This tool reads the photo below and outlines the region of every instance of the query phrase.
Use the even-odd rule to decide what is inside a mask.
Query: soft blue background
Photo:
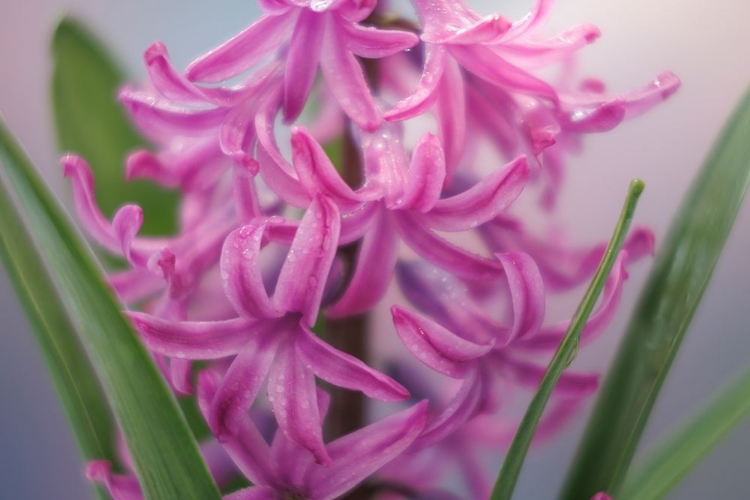
[[[551,24],[558,28],[589,21],[601,27],[604,37],[583,53],[582,70],[605,77],[615,90],[627,90],[643,83],[662,69],[672,69],[683,79],[683,88],[670,102],[646,116],[605,135],[589,138],[585,155],[575,162],[559,213],[577,241],[587,242],[609,233],[628,179],[641,176],[648,184],[637,220],[652,226],[659,237],[720,126],[750,80],[746,20],[750,18],[750,3],[733,0],[716,0],[709,4],[699,0],[569,0],[558,8]],[[24,3],[4,1],[0,7],[0,111],[58,192],[62,186],[51,132],[47,86],[50,73],[48,39],[58,17],[68,11],[95,23],[136,77],[142,77],[139,54],[156,38],[165,41],[178,66],[244,27],[258,12],[253,2],[137,0],[116,3],[78,0],[30,0]],[[39,355],[4,274],[0,270],[0,499],[84,499],[89,495],[74,444]],[[646,436],[651,442],[709,394],[750,358],[750,306],[750,269],[746,264],[750,246],[750,203],[746,203],[717,272],[674,368]],[[673,499],[746,498],[750,488],[750,422],[746,422],[673,493]],[[523,473],[518,498],[539,499],[553,498],[585,418],[583,414],[564,436],[533,452]],[[625,313],[610,334],[582,354],[581,366],[605,367],[615,346]],[[645,274],[645,265],[633,272],[623,309],[630,307]],[[530,1],[498,2],[500,10],[512,2],[508,15],[519,17]],[[484,14],[496,9],[488,3],[474,4]]]

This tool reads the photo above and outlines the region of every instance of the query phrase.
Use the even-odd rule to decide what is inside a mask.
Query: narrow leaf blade
[[[170,234],[176,229],[177,192],[165,190],[147,181],[136,180],[125,182],[124,163],[129,152],[147,145],[134,129],[116,98],[117,91],[124,81],[123,74],[101,43],[78,22],[70,18],[64,18],[57,27],[52,42],[54,65],[52,81],[52,100],[58,143],[62,150],[75,153],[87,159],[95,175],[97,198],[104,213],[111,216],[124,203],[136,203],[144,209],[143,234]]]
[[[552,394],[554,388],[563,372],[575,356],[581,333],[601,293],[623,243],[632,220],[637,202],[644,188],[643,181],[632,181],[619,219],[601,262],[584,296],[564,337],[554,355],[530,403],[508,450],[491,495],[491,500],[510,500],[527,453],[532,441],[537,425]]]
[[[599,490],[616,496],[626,474],[655,401],[714,269],[750,182],[750,91],[736,109],[694,183],[671,227],[628,326],[623,340],[601,391],[570,472],[562,498],[569,500],[588,498]]]
[[[95,371],[78,337],[71,320],[62,304],[50,275],[40,263],[42,259],[23,225],[22,218],[4,192],[0,199],[0,255],[28,318],[37,342],[40,348],[76,439],[77,444],[83,458],[87,460],[104,458],[116,463],[114,446],[115,438],[114,422]],[[110,498],[101,487],[96,487],[96,493],[100,499]]]
[[[176,402],[150,357],[123,316],[90,250],[12,137],[0,121],[0,162],[3,166],[0,185],[3,197],[14,200],[19,211],[23,212],[31,235],[43,259],[42,263],[51,276],[92,361],[132,455],[136,471],[146,498],[153,500],[220,500],[220,494],[201,457],[198,447]]]
[[[618,500],[654,500],[662,498],[673,487],[750,413],[750,368],[748,368],[717,396],[681,426],[679,430],[661,444],[641,463],[627,477],[622,493],[618,496]]]

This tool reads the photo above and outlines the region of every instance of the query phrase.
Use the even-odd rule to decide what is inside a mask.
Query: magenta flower
[[[264,2],[263,8],[268,13],[237,36],[192,63],[186,73],[189,80],[213,83],[224,81],[249,69],[287,42],[283,89],[283,107],[285,120],[291,121],[298,117],[310,92],[319,65],[332,93],[343,111],[364,130],[375,130],[382,120],[381,113],[371,94],[362,69],[355,56],[377,59],[402,51],[417,44],[418,40],[414,34],[395,30],[380,30],[358,24],[370,14],[375,6],[374,2],[360,3],[353,1],[294,2],[281,0],[274,2]]]
[[[177,235],[149,238],[138,235],[144,215],[138,206],[125,205],[109,220],[97,208],[90,169],[79,157],[67,156],[63,162],[81,222],[96,243],[127,261],[129,269],[111,274],[110,282],[176,394],[190,395],[197,377],[199,405],[214,436],[252,486],[227,495],[225,499],[331,499],[345,494],[374,474],[424,498],[454,498],[441,489],[438,473],[459,469],[472,498],[487,498],[492,480],[481,472],[480,449],[501,455],[518,423],[507,404],[516,389],[535,390],[569,323],[549,324],[545,317],[548,294],[571,290],[592,277],[605,246],[575,247],[557,237],[539,238],[527,228],[515,202],[531,182],[542,180],[542,205],[551,209],[562,181],[567,156],[579,148],[581,134],[607,131],[667,98],[680,82],[666,72],[638,91],[612,96],[597,79],[574,80],[572,56],[599,36],[598,28],[584,24],[547,39],[538,35],[553,2],[537,0],[530,15],[515,23],[499,15],[479,16],[460,1],[413,0],[420,25],[391,17],[373,0],[260,0],[264,15],[240,34],[195,60],[183,73],[172,65],[166,47],[157,41],[144,54],[150,85],[124,88],[119,95],[130,116],[156,149],[134,151],[126,161],[126,177],[147,179],[182,192]],[[340,348],[344,321],[383,305],[390,307],[397,336],[402,340],[397,381]],[[629,265],[652,251],[654,238],[647,229],[632,232],[608,279],[601,300],[582,333],[581,346],[600,335],[617,309]],[[386,402],[401,402],[401,411],[376,421],[384,406],[362,407],[353,432],[326,443],[325,418],[329,399],[318,381]],[[554,435],[598,385],[598,373],[564,372],[536,438]],[[106,485],[116,500],[142,498],[133,475],[112,474],[109,464],[97,461],[89,465],[89,477]],[[373,360],[386,331],[367,339],[359,327],[343,333],[374,349]],[[257,411],[274,421],[274,434],[261,432],[248,415]],[[416,366],[448,384],[432,387],[407,373]],[[342,139],[342,160],[335,165],[325,149],[334,139]],[[554,82],[541,77],[539,70],[561,63],[562,76]],[[499,156],[490,167],[477,154],[483,141]],[[312,327],[321,319],[335,326],[317,336]],[[400,295],[387,295],[395,273]],[[319,71],[326,86],[314,87]]]
[[[280,427],[289,439],[310,450],[319,463],[330,464],[331,460],[323,444],[320,415],[316,413],[315,375],[334,385],[364,392],[368,396],[387,401],[401,400],[408,396],[408,392],[393,380],[371,369],[355,358],[332,348],[316,337],[309,329],[314,324],[337,247],[339,231],[339,216],[335,205],[325,198],[315,198],[301,223],[278,277],[273,298],[268,297],[258,264],[266,228],[274,223],[263,221],[236,230],[226,239],[222,253],[221,268],[225,291],[240,317],[219,322],[175,322],[140,313],[131,314],[147,346],[155,352],[174,358],[204,360],[236,356],[226,373],[211,405],[208,421],[215,435],[222,440],[237,429],[268,376],[268,397]]]

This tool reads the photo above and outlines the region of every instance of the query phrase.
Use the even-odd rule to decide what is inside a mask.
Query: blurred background
[[[573,241],[588,243],[608,237],[630,178],[642,177],[647,185],[636,220],[653,228],[660,240],[685,190],[726,118],[750,81],[747,22],[750,17],[750,2],[715,0],[709,4],[698,0],[567,0],[556,9],[547,33],[586,21],[600,27],[604,36],[581,53],[581,74],[604,78],[613,90],[626,91],[643,85],[664,68],[677,72],[684,85],[676,95],[644,117],[626,123],[608,134],[587,137],[584,155],[572,160],[558,215],[569,230]],[[51,122],[48,84],[51,72],[49,41],[57,20],[66,12],[81,18],[105,39],[135,80],[142,80],[141,52],[157,38],[165,42],[178,68],[246,26],[259,14],[256,6],[249,1],[132,0],[125,2],[74,0],[31,0],[24,2],[2,2],[0,9],[0,111],[57,193],[64,192]],[[18,499],[86,499],[90,496],[75,446],[42,361],[4,272],[0,272],[0,497]],[[665,386],[647,431],[645,446],[654,441],[750,360],[750,266],[746,265],[750,249],[750,203],[746,202],[709,288]],[[746,498],[750,488],[750,423],[749,419],[672,493],[673,499]],[[523,471],[517,499],[554,499],[587,415],[582,413],[564,434],[533,451]],[[649,267],[641,263],[631,274],[617,322],[607,335],[582,353],[581,366],[605,369],[617,344],[619,334]],[[514,19],[526,13],[532,0],[493,3],[474,0],[469,3],[481,13],[498,11]]]

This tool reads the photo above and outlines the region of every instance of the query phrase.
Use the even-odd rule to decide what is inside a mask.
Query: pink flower
[[[362,391],[369,396],[388,401],[402,400],[409,395],[399,384],[365,365],[355,358],[332,348],[316,337],[309,328],[314,324],[337,247],[339,228],[339,215],[335,205],[324,197],[314,199],[299,226],[286,259],[280,271],[272,298],[268,297],[259,266],[260,251],[268,226],[273,227],[273,221],[261,221],[234,231],[225,241],[221,261],[225,292],[240,317],[219,322],[175,322],[140,313],[130,313],[147,346],[155,352],[175,358],[205,360],[237,356],[225,374],[212,402],[208,422],[214,433],[221,440],[235,431],[255,399],[267,376],[269,399],[280,427],[289,439],[310,450],[319,463],[331,464],[323,443],[320,415],[316,413],[315,375],[339,387]]]

